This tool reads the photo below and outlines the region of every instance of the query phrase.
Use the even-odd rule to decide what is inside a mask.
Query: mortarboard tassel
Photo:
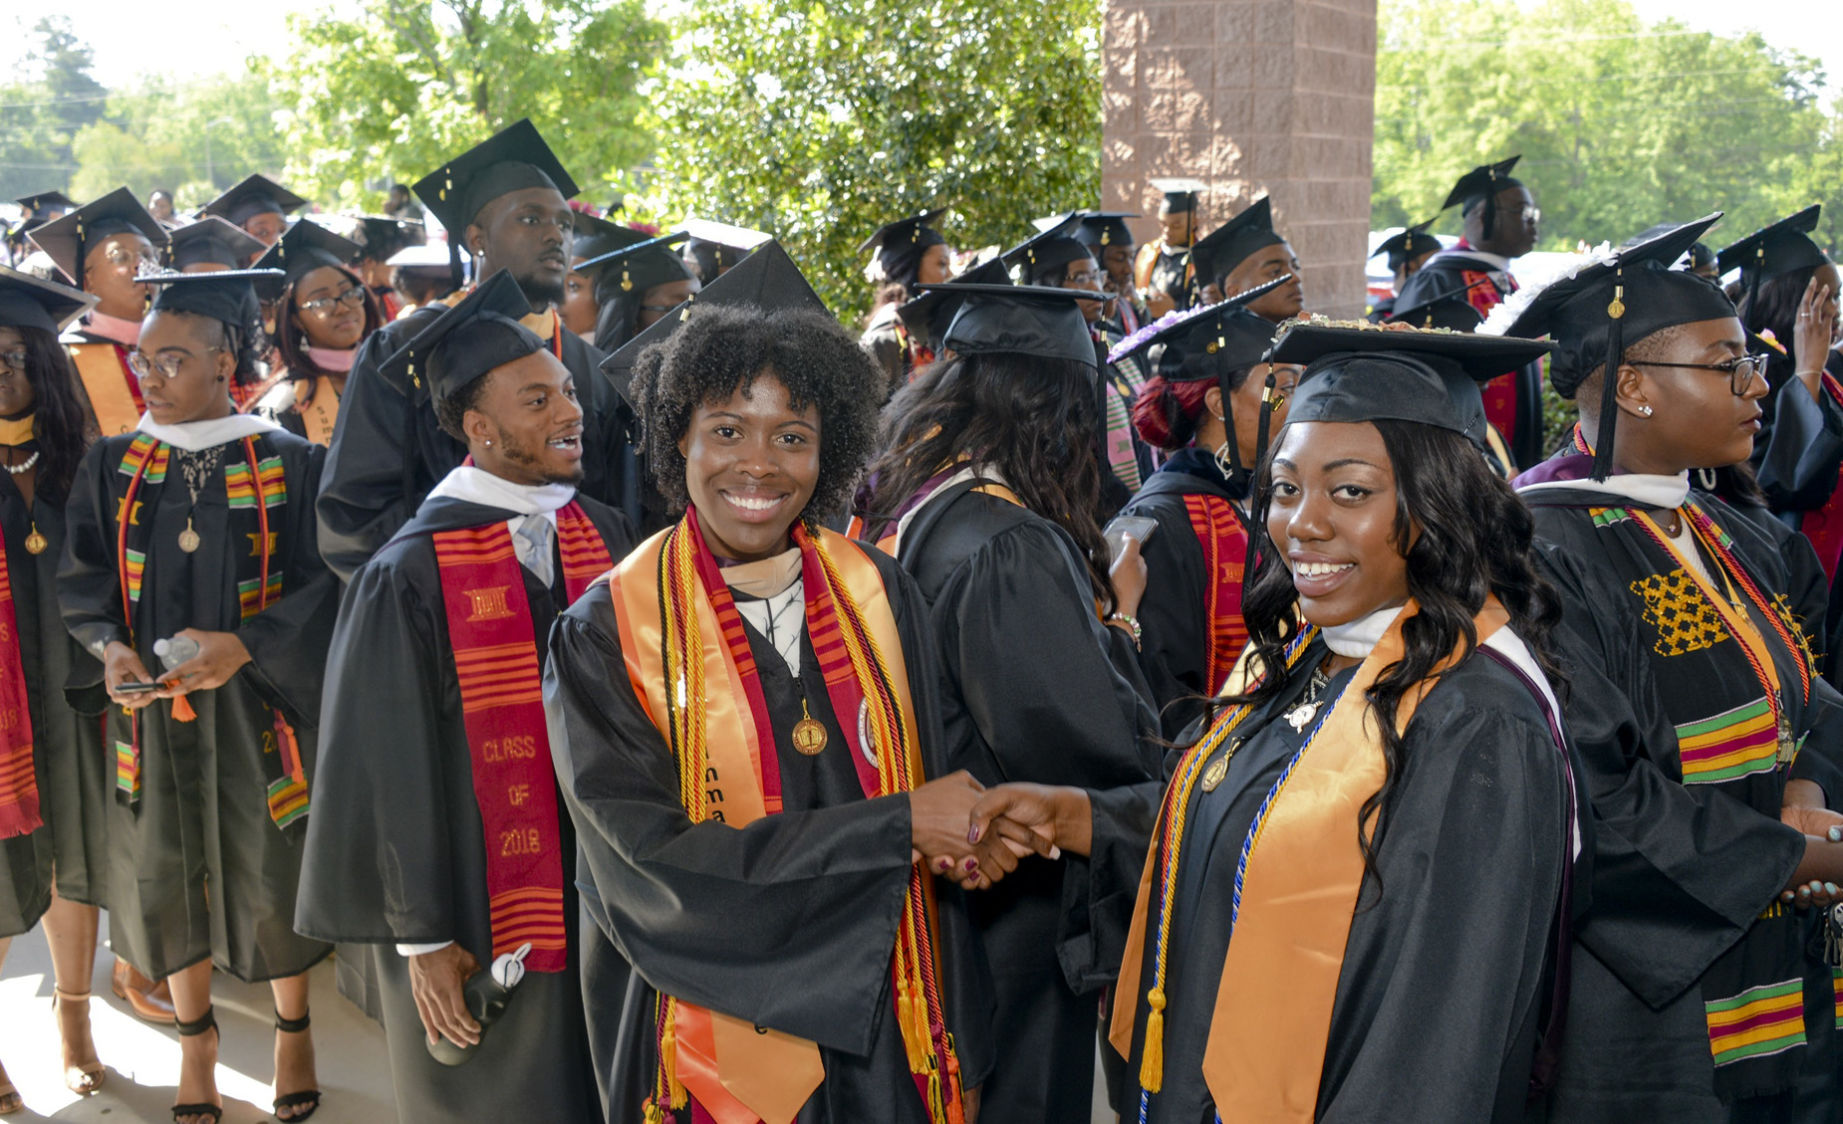
[[[1590,476],[1593,481],[1602,482],[1610,476],[1613,466],[1613,451],[1616,431],[1618,372],[1623,356],[1622,321],[1625,310],[1623,299],[1623,269],[1620,265],[1615,274],[1614,298],[1606,309],[1609,320],[1608,348],[1603,373],[1599,424]]]

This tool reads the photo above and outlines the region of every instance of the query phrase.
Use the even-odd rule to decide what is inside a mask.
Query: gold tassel
[[[1146,1023],[1140,1074],[1140,1086],[1147,1093],[1158,1094],[1162,1089],[1164,1011],[1167,1000],[1161,987],[1154,986],[1147,994],[1147,1001],[1151,1010]]]
[[[905,978],[899,978],[897,1006],[898,1025],[904,1044],[908,1065],[911,1073],[923,1073],[927,1064],[915,1031],[916,1004],[912,996],[909,981]]]
[[[947,1053],[946,1064],[948,1076],[947,1084],[950,1098],[948,1105],[948,1124],[966,1124],[964,1094],[956,1048],[951,1033],[946,1040]]]
[[[664,1124],[664,1113],[653,1098],[648,1098],[644,1104],[643,1113],[643,1124]]]
[[[665,1017],[665,1029],[660,1043],[661,1063],[667,1078],[667,1099],[671,1108],[678,1109],[686,1107],[688,1103],[688,1094],[676,1071],[676,1000],[669,1004]]]

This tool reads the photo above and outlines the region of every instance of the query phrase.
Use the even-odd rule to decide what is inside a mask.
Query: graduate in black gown
[[[925,596],[946,670],[945,727],[956,758],[984,782],[1026,780],[1100,788],[1143,782],[1157,776],[1156,721],[1137,662],[1134,635],[1144,567],[1130,550],[1111,581],[1094,512],[1101,469],[1094,451],[1096,372],[1089,332],[1071,290],[959,286],[966,299],[944,339],[956,359],[909,385],[892,402],[864,516],[879,544],[897,557]],[[1063,972],[1093,938],[1081,917],[1064,924],[1062,886],[1065,870],[1082,862],[1068,859],[1034,866],[973,903],[998,995],[998,1065],[984,1092],[984,1111],[997,1120],[1085,1120],[1090,1109],[1100,982]]]
[[[75,373],[57,339],[60,330],[95,302],[92,296],[0,266],[0,468],[0,541],[0,731],[0,963],[10,940],[43,920],[53,959],[64,1079],[69,1090],[83,1096],[101,1087],[104,1075],[90,1036],[89,997],[100,906],[105,900],[107,864],[105,822],[108,781],[98,724],[80,716],[62,691],[75,669],[92,661],[64,629],[57,602],[56,571],[64,540],[64,504],[86,444],[81,406],[75,395]],[[17,1096],[0,1068],[0,1114],[18,1110]]]
[[[274,306],[276,366],[267,387],[250,408],[290,432],[323,446],[329,446],[337,421],[341,397],[361,343],[387,321],[375,297],[353,265],[363,248],[311,221],[297,223],[256,262],[256,267],[283,270],[282,283],[258,294]]]
[[[307,200],[265,176],[253,173],[202,207],[201,216],[218,216],[240,228],[267,248],[276,244],[288,228],[288,216],[306,205]],[[240,266],[252,264],[254,258],[241,262]]]
[[[370,945],[400,1119],[407,1121],[601,1120],[584,1027],[572,877],[577,849],[551,773],[539,688],[545,637],[558,614],[631,545],[631,532],[623,515],[575,492],[582,473],[584,418],[566,369],[519,320],[530,311],[518,284],[503,270],[422,331],[387,366],[415,365],[433,389],[443,426],[465,442],[474,462],[451,469],[392,541],[354,576],[334,633],[323,716],[326,749],[313,793],[319,808],[307,842],[296,925],[301,932],[349,946]],[[483,1030],[462,1004],[462,983],[481,970],[505,971],[516,961],[523,971],[504,1016]],[[466,1062],[452,1068],[433,1059],[427,1045],[438,1037],[475,1048]]]
[[[1384,255],[1392,277],[1392,295],[1375,300],[1368,311],[1368,318],[1374,322],[1382,322],[1393,313],[1397,299],[1410,277],[1420,269],[1427,259],[1442,248],[1442,242],[1428,231],[1435,220],[1431,220],[1410,226],[1377,245],[1370,255],[1371,259]]]
[[[171,230],[164,257],[167,267],[184,273],[211,272],[241,269],[245,263],[262,254],[266,246],[240,229],[214,214]]]
[[[910,343],[899,312],[901,305],[918,294],[918,284],[945,282],[952,274],[952,250],[934,225],[948,210],[937,208],[883,225],[858,246],[859,254],[875,251],[865,275],[877,288],[875,303],[860,341],[887,375],[889,394],[899,388],[915,370],[908,358]]]
[[[588,342],[594,342],[599,308],[594,297],[594,280],[576,269],[585,261],[601,256],[645,238],[643,234],[621,224],[578,211],[574,216],[573,237],[570,250],[571,268],[566,278],[564,299],[558,304],[558,310],[566,328]]]
[[[1478,167],[1460,177],[1441,208],[1461,207],[1463,234],[1459,242],[1432,255],[1399,291],[1395,307],[1403,309],[1426,302],[1433,294],[1462,290],[1481,318],[1516,291],[1517,283],[1510,271],[1512,261],[1533,249],[1540,237],[1540,211],[1528,186],[1511,175],[1520,155]],[[1547,452],[1542,447],[1541,367],[1532,366],[1488,384],[1484,393],[1488,420],[1507,440],[1518,469],[1532,465]]]
[[[1154,528],[1137,536],[1148,574],[1138,616],[1143,628],[1139,657],[1166,738],[1174,738],[1200,716],[1205,700],[1218,694],[1247,641],[1241,606],[1245,565],[1249,560],[1248,505],[1251,477],[1264,452],[1267,435],[1282,424],[1299,368],[1263,361],[1275,333],[1272,323],[1246,310],[1248,293],[1202,310],[1137,342],[1138,355],[1153,373],[1134,405],[1134,422],[1143,441],[1166,454],[1163,465],[1120,511],[1123,517],[1154,520]]]
[[[1837,768],[1843,699],[1816,674],[1807,629],[1822,618],[1826,585],[1805,540],[1774,520],[1750,518],[1692,486],[1690,471],[1747,459],[1767,389],[1764,357],[1750,354],[1732,303],[1706,280],[1667,268],[1720,216],[1710,216],[1627,247],[1505,307],[1511,334],[1554,338],[1553,379],[1581,412],[1569,447],[1518,478],[1517,488],[1536,516],[1539,564],[1562,595],[1572,665],[1605,676],[1633,715],[1635,735],[1613,757],[1588,759],[1596,838],[1592,904],[1578,931],[1573,998],[1550,1119],[1571,1124],[1630,1120],[1636,1112],[1689,1121],[1833,1121],[1838,1110],[1837,992],[1817,916],[1843,880],[1843,818],[1824,808],[1843,782]],[[1583,690],[1569,709],[1609,704]]]
[[[624,228],[626,234],[612,249],[576,264],[576,270],[591,279],[597,312],[594,340],[597,349],[610,354],[666,315],[699,290],[700,282],[693,276],[676,247],[689,237],[682,232],[656,237]]]
[[[1200,195],[1207,187],[1200,180],[1184,179],[1150,179],[1150,186],[1161,192],[1162,197],[1157,215],[1161,228],[1160,236],[1139,247],[1134,260],[1134,283],[1145,309],[1148,322],[1158,320],[1170,312],[1186,310],[1200,303],[1201,282],[1196,280],[1190,253],[1200,231]]]
[[[1560,608],[1531,565],[1531,518],[1479,456],[1484,420],[1476,383],[1543,346],[1449,335],[1307,325],[1285,329],[1271,356],[1307,365],[1260,488],[1266,558],[1248,596],[1247,619],[1260,676],[1190,731],[1166,760],[1166,784],[1103,792],[1005,785],[988,792],[974,821],[996,811],[1049,828],[1062,850],[1092,856],[1094,906],[1122,908],[1113,882],[1138,883],[1110,1039],[1130,1059],[1124,1115],[1146,1121],[1521,1121],[1545,1026],[1560,1026],[1554,1014],[1578,832],[1570,753],[1557,718],[1551,636]]]
[[[574,221],[566,201],[577,187],[528,120],[521,120],[436,170],[417,184],[417,193],[449,230],[451,259],[458,273],[462,250],[476,259],[476,278],[509,269],[535,309],[526,326],[547,342],[574,378],[585,413],[583,494],[620,508],[632,521],[640,519],[639,473],[626,434],[626,421],[611,387],[594,375],[602,354],[565,329],[551,306],[562,302]],[[345,581],[412,516],[429,490],[465,457],[465,446],[440,428],[426,381],[415,375],[390,376],[380,365],[446,308],[438,301],[388,325],[364,342],[349,374],[317,507],[323,553],[330,568]]]
[[[1273,228],[1270,198],[1264,195],[1222,225],[1197,241],[1191,255],[1203,302],[1214,302],[1260,290],[1244,307],[1277,325],[1300,314],[1304,304],[1303,269],[1288,241]]]
[[[894,560],[819,526],[846,501],[874,435],[880,372],[830,316],[777,245],[763,246],[690,303],[667,342],[639,356],[631,385],[648,433],[647,460],[684,519],[648,540],[562,617],[553,635],[545,689],[557,765],[605,932],[633,964],[616,1054],[606,1058],[610,1120],[941,1123],[973,1119],[969,1106],[991,1068],[991,996],[960,892],[930,876],[944,864],[999,874],[1016,860],[966,844],[967,819],[981,786],[946,763],[926,605]]]
[[[152,978],[168,978],[184,1055],[175,1118],[181,1124],[215,1121],[221,1112],[211,1074],[216,1052],[210,983],[213,966],[247,982],[272,982],[278,1035],[277,1112],[286,1120],[304,1119],[317,1105],[308,1032],[306,971],[327,954],[327,945],[298,936],[290,923],[305,829],[323,670],[338,585],[317,557],[311,507],[324,451],[257,417],[233,413],[227,389],[237,370],[252,368],[262,340],[251,272],[154,275],[159,291],[131,359],[142,379],[148,411],[133,434],[100,441],[87,452],[67,507],[67,541],[58,576],[62,615],[71,634],[101,662],[98,674],[70,686],[108,690],[106,736],[116,776],[108,826],[110,933],[118,954]]]

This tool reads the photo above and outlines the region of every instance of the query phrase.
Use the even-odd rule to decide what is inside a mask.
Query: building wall
[[[1103,207],[1144,213],[1132,226],[1142,241],[1156,236],[1159,195],[1147,182],[1152,177],[1189,176],[1211,185],[1203,200],[1203,231],[1212,229],[1264,193],[1272,196],[1276,228],[1288,238],[1303,263],[1307,309],[1339,316],[1360,315],[1365,305],[1363,266],[1367,248],[1375,90],[1376,0],[1103,0]]]

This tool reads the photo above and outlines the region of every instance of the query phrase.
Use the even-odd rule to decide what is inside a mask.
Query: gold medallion
[[[804,717],[794,725],[792,732],[792,741],[797,751],[806,756],[816,756],[824,750],[828,741],[828,735],[823,725],[809,717]]]
[[[48,540],[38,531],[34,525],[23,543],[28,554],[37,555],[42,554],[49,546]]]
[[[193,528],[189,516],[187,527],[178,535],[178,544],[181,550],[189,554],[195,552],[201,544],[201,538]]]
[[[1226,756],[1210,763],[1203,774],[1201,785],[1204,792],[1213,792],[1225,778],[1228,770],[1229,762]]]

